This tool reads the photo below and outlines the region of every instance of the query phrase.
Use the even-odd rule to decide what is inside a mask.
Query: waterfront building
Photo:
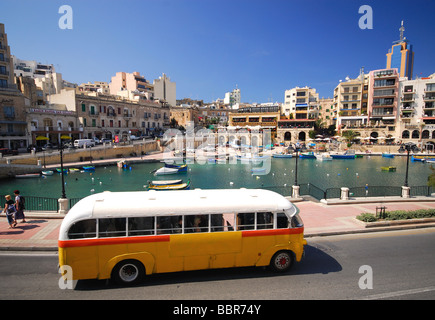
[[[164,102],[169,103],[170,106],[176,106],[176,83],[170,80],[170,79],[167,75],[163,73],[161,77],[158,78],[160,79],[156,79],[153,81],[154,93],[154,99],[157,99]]]
[[[65,105],[67,110],[76,111],[78,120],[79,127],[83,128],[79,138],[107,138],[112,139],[116,136],[120,137],[120,141],[127,141],[131,135],[141,136],[140,135],[160,134],[163,130],[169,126],[169,107],[162,105],[158,102],[147,100],[132,100],[116,95],[109,95],[98,92],[79,91],[68,89],[63,89],[61,93],[56,95],[52,95],[52,101],[61,104]]]
[[[27,147],[27,141],[26,128],[27,124],[26,120],[25,107],[30,105],[30,101],[18,90],[14,80],[13,61],[4,24],[0,24],[0,148],[23,149]]]
[[[320,98],[319,101],[319,118],[322,119],[323,125],[326,127],[328,127],[336,124],[337,116],[337,111],[335,107],[334,106],[334,99],[332,98]]]
[[[355,79],[350,79],[347,77],[345,82],[340,82],[334,90],[333,107],[338,114],[337,123],[337,129],[340,130],[344,128],[350,129],[365,126],[368,124],[368,89],[369,75],[364,73],[361,69],[360,75]]]
[[[379,70],[370,71],[369,75],[368,110],[368,114],[371,125],[382,124],[387,126],[389,132],[395,132],[396,121],[398,118],[398,106],[399,94],[398,90],[399,84],[399,75],[397,69],[381,69]]]
[[[414,54],[412,45],[410,45],[409,41],[404,37],[404,33],[405,29],[402,21],[400,29],[400,38],[398,41],[394,41],[392,47],[386,55],[386,69],[390,69],[397,68],[400,77],[406,77],[410,80],[412,79],[414,58]]]
[[[411,141],[419,144],[422,148],[426,143],[434,144],[435,138],[435,73],[430,76],[409,80],[405,78],[400,80],[399,84],[400,104],[399,102],[400,109],[399,114],[400,120],[397,132],[401,140],[405,142]]]
[[[281,113],[290,119],[307,120],[311,120],[315,122],[319,115],[319,96],[315,89],[307,86],[301,88],[297,87],[285,91],[284,103],[281,108]]]
[[[237,131],[241,129],[245,129],[249,131],[261,132],[262,130],[266,129],[270,130],[271,134],[271,139],[277,138],[277,130],[278,122],[280,118],[280,107],[276,105],[266,106],[261,105],[254,107],[246,107],[236,110],[229,112],[228,116],[229,118],[229,128],[228,126],[229,131]],[[246,141],[246,144],[250,144],[250,141]]]

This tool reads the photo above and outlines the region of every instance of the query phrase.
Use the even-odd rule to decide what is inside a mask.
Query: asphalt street
[[[112,299],[179,300],[199,301],[204,300],[279,300],[304,299],[435,299],[435,278],[432,273],[435,268],[435,252],[432,247],[435,242],[435,228],[418,229],[309,238],[305,258],[287,274],[275,274],[263,268],[240,268],[183,272],[148,276],[143,284],[129,288],[119,287],[110,281],[102,280],[77,281],[73,289],[60,289],[56,252],[36,252],[30,253],[0,252],[0,299],[20,300],[25,299],[51,299],[108,300]]]

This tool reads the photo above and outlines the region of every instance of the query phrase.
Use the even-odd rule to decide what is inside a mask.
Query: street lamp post
[[[297,178],[298,178],[298,160],[299,154],[298,154],[301,149],[298,142],[298,144],[295,145],[294,149],[296,153],[296,157],[295,172],[295,181],[293,186],[292,187],[292,198],[299,198],[300,192],[299,194],[300,189]]]
[[[407,187],[408,187],[408,178],[409,164],[409,160],[410,152],[419,152],[420,150],[414,143],[410,142],[402,144],[401,145],[398,151],[401,153],[407,152],[406,175],[405,173],[405,182],[404,186]]]
[[[298,179],[297,181],[298,175],[298,156],[299,158],[298,152],[302,149],[298,146],[295,146],[296,157],[295,172],[295,181],[294,185],[297,186],[298,186]]]
[[[61,199],[66,199],[65,188],[64,177],[63,160],[63,149],[64,147],[62,142],[59,147],[60,155],[61,173],[62,191]]]

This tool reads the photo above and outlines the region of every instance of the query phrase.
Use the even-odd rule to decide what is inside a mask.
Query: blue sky
[[[330,97],[339,80],[356,77],[363,65],[367,71],[385,67],[387,53],[394,40],[398,40],[401,19],[405,21],[405,35],[415,50],[414,75],[425,76],[435,73],[435,51],[433,15],[435,11],[435,0],[404,1],[400,0],[266,0],[77,0],[0,0],[0,22],[4,23],[12,53],[19,58],[54,64],[64,79],[78,84],[90,81],[108,81],[118,71],[132,72],[138,71],[151,81],[165,73],[177,84],[177,98],[203,99],[206,103],[224,97],[225,92],[240,88],[243,102],[283,102],[285,89],[306,85],[317,89],[321,97]],[[73,30],[62,30],[57,26],[62,14],[58,13],[59,7],[66,4],[73,8]],[[373,10],[373,29],[360,30],[358,23],[361,16],[358,12],[361,5],[370,5]]]

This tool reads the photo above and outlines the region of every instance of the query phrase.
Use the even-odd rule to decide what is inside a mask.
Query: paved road
[[[198,300],[208,299],[221,300],[233,299],[240,300],[303,299],[435,299],[435,278],[432,273],[435,268],[435,252],[432,247],[435,242],[435,228],[420,229],[310,238],[307,245],[305,259],[294,267],[290,274],[278,275],[259,268],[248,268],[213,270],[154,275],[148,277],[144,284],[131,288],[121,288],[108,281],[87,280],[77,282],[74,290],[59,290],[57,267],[57,256],[55,252],[47,253],[0,253],[0,299],[124,299],[191,300],[191,304]],[[372,274],[372,281],[367,277],[371,274],[365,269],[361,271],[360,266],[370,266]],[[360,283],[366,286],[372,283],[373,289],[360,289]]]

